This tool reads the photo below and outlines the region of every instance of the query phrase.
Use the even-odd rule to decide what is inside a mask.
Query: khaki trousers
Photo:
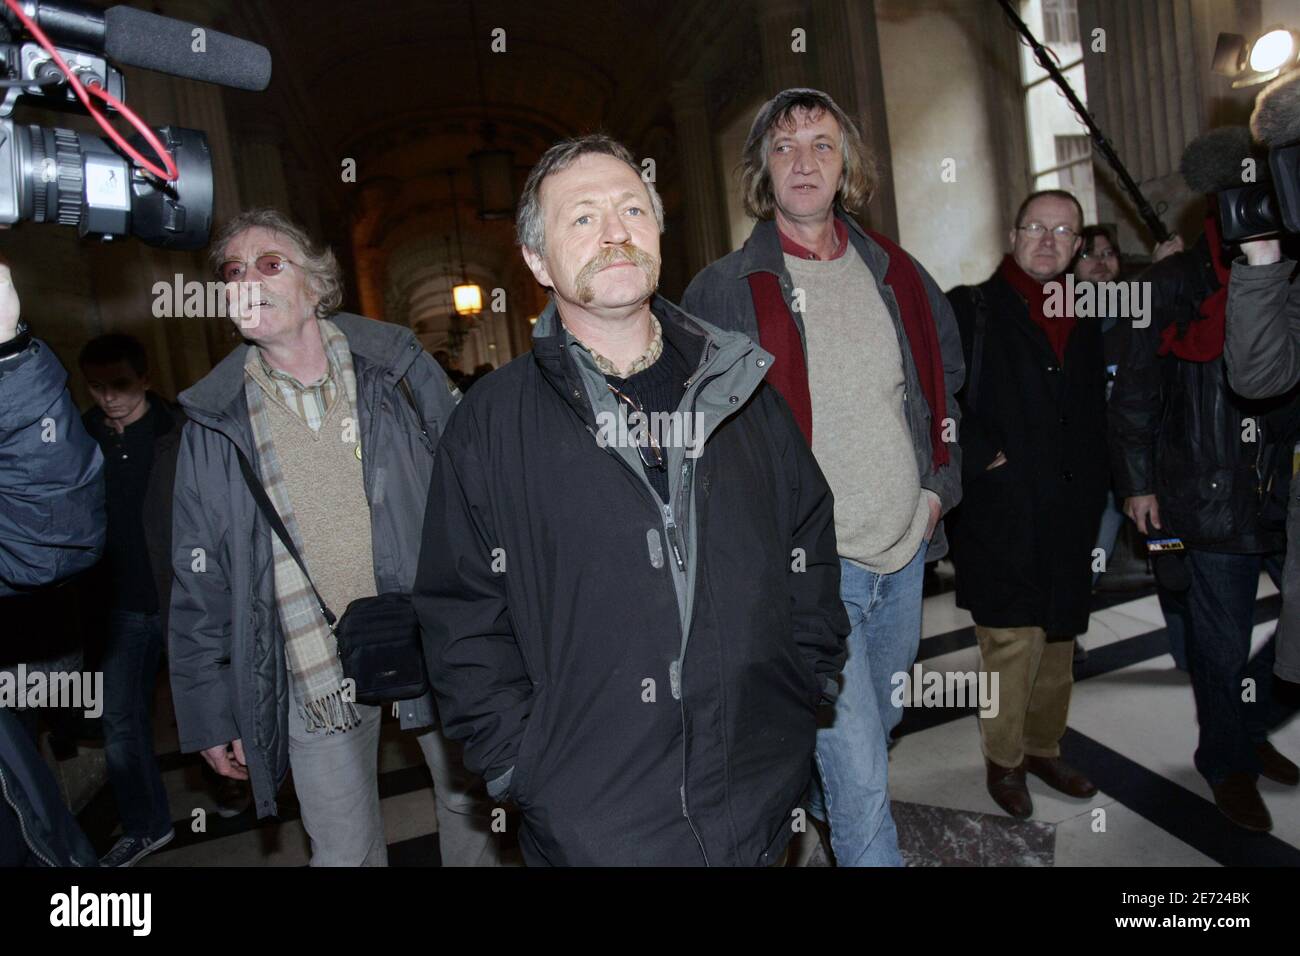
[[[1010,768],[1019,766],[1025,756],[1056,757],[1060,755],[1059,743],[1066,729],[1072,685],[1073,641],[1047,642],[1045,630],[1037,627],[990,628],[975,625],[980,652],[982,673],[998,674],[998,708],[996,716],[979,718],[982,748],[986,758],[999,765]]]

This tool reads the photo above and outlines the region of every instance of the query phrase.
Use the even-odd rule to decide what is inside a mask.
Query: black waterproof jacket
[[[741,333],[721,332],[657,297],[652,304],[668,339],[695,367],[680,408],[701,414],[703,453],[691,458],[683,447],[666,447],[671,490],[669,506],[652,490],[634,446],[598,441],[603,421],[618,409],[593,361],[561,326],[553,303],[538,320],[532,350],[476,384],[454,414],[439,446],[425,519],[425,542],[414,596],[445,734],[466,740],[465,765],[484,776],[494,797],[511,797],[522,810],[521,846],[527,863],[561,865],[768,865],[781,858],[810,778],[819,703],[834,697],[849,626],[841,601],[831,493],[782,398],[761,380],[772,358]]]
[[[1151,283],[1152,322],[1144,328],[1134,328],[1118,370],[1109,408],[1112,464],[1117,498],[1156,494],[1164,535],[1180,537],[1186,545],[1212,551],[1239,553],[1265,553],[1280,549],[1285,542],[1281,527],[1264,528],[1260,521],[1262,494],[1276,457],[1271,426],[1288,399],[1251,400],[1242,397],[1229,386],[1223,357],[1200,363],[1158,353],[1163,332],[1171,323],[1183,328],[1202,320],[1199,305],[1219,287],[1204,234],[1191,249],[1153,264],[1139,279]]]
[[[1105,369],[1099,320],[1079,318],[1060,361],[1042,331],[1029,317],[1026,301],[997,273],[978,288],[987,308],[986,330],[978,372],[972,365],[976,320],[976,298],[971,287],[957,287],[948,293],[961,333],[969,378],[960,394],[963,500],[949,521],[959,606],[970,610],[976,623],[988,627],[1043,627],[1050,637],[1064,638],[1086,631],[1089,617],[1093,550],[1109,484],[1106,451]],[[987,470],[999,450],[1006,456],[1006,464]]]

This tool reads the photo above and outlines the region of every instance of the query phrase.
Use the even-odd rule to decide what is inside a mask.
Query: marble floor
[[[1097,594],[1088,632],[1080,638],[1089,655],[1075,666],[1075,688],[1063,754],[1096,782],[1101,791],[1091,800],[1072,800],[1029,778],[1035,811],[1028,821],[1015,821],[1002,814],[985,790],[975,711],[964,706],[924,707],[907,710],[891,754],[890,781],[903,858],[912,866],[1151,866],[1300,865],[1300,791],[1261,781],[1261,791],[1275,821],[1272,834],[1248,834],[1233,827],[1216,811],[1207,785],[1191,767],[1197,727],[1189,681],[1172,665],[1157,599],[1149,593]],[[160,692],[156,736],[178,836],[170,845],[142,862],[146,866],[305,865],[309,848],[288,788],[279,819],[257,823],[250,811],[226,820],[217,815],[196,756],[179,754],[165,688]],[[438,866],[437,822],[429,775],[412,740],[387,720],[382,737],[380,786],[391,866]],[[977,654],[971,620],[947,589],[926,598],[920,662],[924,670],[975,671]],[[83,825],[98,849],[112,844],[115,828],[113,799],[105,786],[80,813]],[[1259,588],[1254,637],[1256,648],[1270,637],[1280,606],[1276,588],[1263,576]],[[1292,719],[1277,729],[1272,740],[1281,752],[1300,759],[1300,721]],[[820,851],[809,865],[825,864]]]

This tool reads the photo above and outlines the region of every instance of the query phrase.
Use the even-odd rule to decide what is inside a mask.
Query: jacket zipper
[[[641,485],[659,507],[666,537],[673,554],[674,561],[679,572],[685,574],[687,569],[683,545],[680,538],[679,528],[670,504],[663,503],[641,469],[635,469],[611,447],[606,447],[605,451],[610,454],[639,479]],[[679,790],[682,812],[697,842],[706,866],[711,865],[701,837],[689,813],[686,790],[687,762],[686,719],[684,693],[684,647],[691,624],[688,620],[682,627],[683,646],[677,661],[677,679],[683,736],[682,747],[682,783]],[[686,383],[688,392],[692,385],[696,385],[692,406],[692,414],[698,401],[699,392],[706,383],[699,381],[694,373]],[[706,344],[699,368],[703,367],[709,359],[709,344]],[[691,469],[689,459],[683,462],[681,478],[685,478]],[[588,432],[595,435],[594,429],[587,425]],[[720,377],[714,374],[709,380]],[[679,492],[683,486],[678,483]],[[679,501],[684,496],[679,494]],[[693,482],[691,494],[693,499]]]
[[[683,553],[679,542],[678,529],[670,505],[662,503],[662,508],[667,538],[679,571],[686,572],[686,566]]]
[[[11,807],[18,822],[24,842],[30,851],[47,866],[52,868],[58,865],[44,855],[35,845],[33,838],[29,835],[24,817],[11,797],[4,774],[0,772],[0,791],[3,795],[7,804]]]
[[[643,486],[659,506],[666,536],[679,572],[685,573],[687,567],[676,521],[670,505],[662,502],[643,473],[636,474],[634,469],[610,446],[604,449],[638,478]],[[680,653],[677,662],[677,680],[679,707],[683,734],[682,751],[682,783],[679,789],[682,813],[697,842],[706,866],[710,865],[705,847],[697,829],[689,814],[686,793],[686,719],[684,695],[682,688],[684,667],[682,659],[685,655]],[[594,435],[592,429],[587,430]]]

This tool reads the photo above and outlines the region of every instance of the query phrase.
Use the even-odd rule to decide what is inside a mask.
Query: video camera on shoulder
[[[24,220],[76,226],[80,235],[107,238],[132,235],[151,245],[182,250],[200,249],[208,243],[213,216],[213,178],[209,144],[203,131],[172,126],[149,128],[125,106],[125,81],[114,62],[250,91],[264,90],[270,81],[271,57],[264,47],[219,32],[125,6],[98,9],[74,3],[39,0],[0,0],[0,211],[0,224],[11,225]],[[12,114],[20,97],[53,110],[82,110],[97,118],[108,137],[62,128],[15,123]],[[130,120],[138,132],[125,138],[95,113],[94,99]]]
[[[1269,82],[1258,97],[1248,133],[1268,151],[1258,166],[1246,131],[1228,132],[1200,160],[1201,172],[1218,199],[1222,240],[1230,244],[1287,233],[1300,234],[1300,32],[1275,26],[1250,43],[1241,34],[1219,34],[1212,71],[1231,78],[1234,89]]]

